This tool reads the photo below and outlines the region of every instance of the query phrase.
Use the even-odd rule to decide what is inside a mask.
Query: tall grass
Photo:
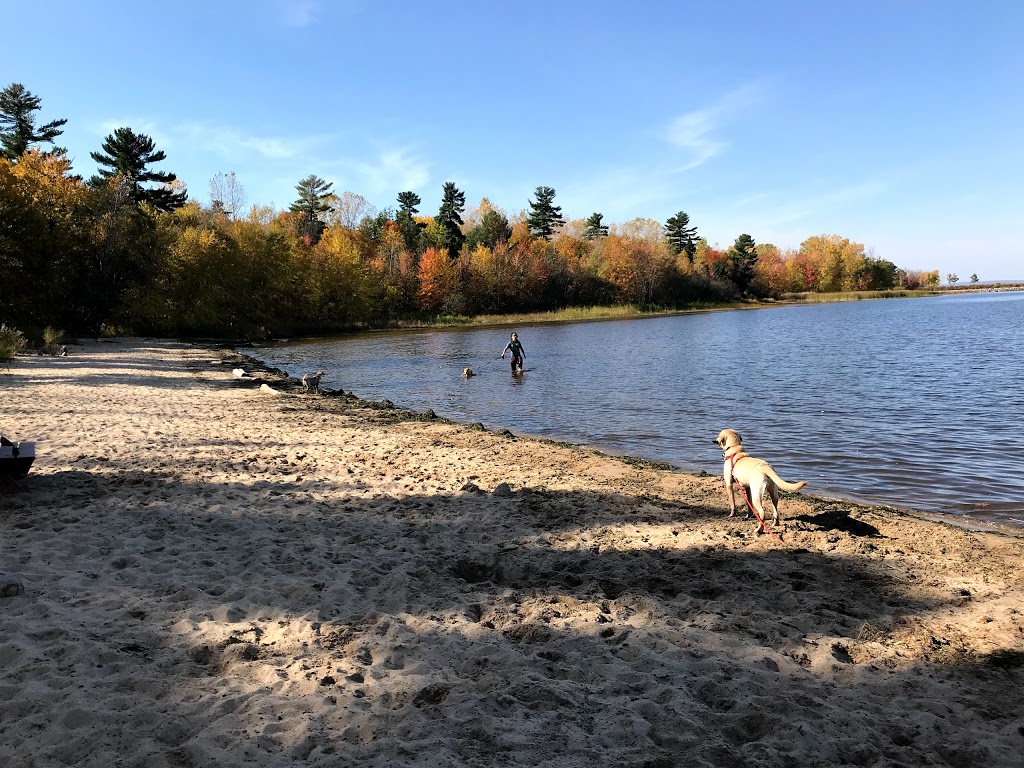
[[[936,295],[934,290],[916,290],[902,289],[900,290],[862,291],[823,293],[807,292],[782,294],[780,298],[783,302],[825,303],[842,302],[881,299],[923,297]]]
[[[695,303],[687,306],[670,308],[658,307],[640,307],[636,305],[599,306],[585,307],[569,307],[558,310],[526,313],[490,314],[473,316],[443,315],[401,320],[393,324],[400,328],[420,328],[444,326],[497,326],[597,321],[673,315],[750,306],[746,304],[727,304]]]

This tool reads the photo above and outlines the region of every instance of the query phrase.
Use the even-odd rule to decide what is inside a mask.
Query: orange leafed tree
[[[420,288],[418,294],[418,304],[421,309],[427,311],[439,311],[445,303],[458,289],[458,280],[459,264],[450,260],[447,249],[431,248],[426,249],[420,258],[419,271]]]
[[[615,285],[622,300],[643,305],[653,301],[674,268],[674,259],[667,243],[663,242],[627,238],[611,234],[604,242],[602,251],[604,260],[603,276]]]

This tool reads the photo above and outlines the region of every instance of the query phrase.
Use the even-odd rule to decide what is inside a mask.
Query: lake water
[[[1024,526],[1024,400],[1024,292],[1009,292],[779,307],[632,320],[516,327],[527,356],[524,375],[512,377],[508,362],[497,360],[511,329],[430,330],[374,333],[267,346],[254,354],[296,376],[307,370],[325,369],[324,387],[349,389],[364,399],[385,400],[416,411],[428,408],[452,420],[580,443],[610,452],[668,462],[687,471],[721,472],[721,452],[712,442],[722,427],[738,430],[750,454],[769,460],[785,480],[808,480],[810,493]],[[466,381],[460,373],[469,366],[479,375]]]

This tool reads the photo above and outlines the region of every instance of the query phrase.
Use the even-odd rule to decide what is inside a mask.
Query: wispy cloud
[[[161,124],[148,119],[128,119],[124,120],[107,120],[100,125],[99,129],[104,135],[111,133],[118,127],[129,126],[135,133],[149,135],[160,149],[170,150],[187,147],[191,153],[208,153],[218,155],[229,160],[238,161],[253,156],[268,160],[285,160],[307,156],[335,137],[328,135],[273,136],[260,136],[247,133],[233,127],[198,121]]]
[[[840,234],[854,239],[863,238],[865,210],[873,210],[892,187],[886,179],[866,180],[840,186],[828,186],[821,179],[786,188],[766,189],[754,194],[732,199],[723,194],[704,200],[700,207],[691,212],[694,220],[700,223],[702,234],[707,235],[712,242],[727,242],[742,232],[750,233],[760,242],[770,242],[782,248],[796,247],[809,236],[819,234]]]
[[[253,157],[269,161],[292,160],[309,156],[336,137],[331,135],[319,134],[284,136],[261,136],[249,133],[233,127],[198,121],[162,124],[149,120],[107,121],[101,127],[108,134],[120,126],[129,126],[137,133],[143,133],[152,138],[162,150],[180,150],[185,146],[190,154],[209,153],[233,162],[239,162]]]
[[[97,135],[105,137],[114,133],[117,129],[126,127],[131,129],[136,134],[143,134],[153,139],[158,148],[163,147],[168,141],[168,134],[155,122],[150,119],[127,117],[123,119],[108,119],[93,127],[93,132]]]
[[[761,89],[753,84],[748,84],[726,94],[713,104],[687,113],[675,118],[665,131],[664,138],[672,145],[685,151],[690,156],[684,165],[678,168],[679,172],[696,168],[724,151],[729,143],[721,136],[724,127],[730,123],[744,118],[751,109],[763,100]]]
[[[275,4],[281,19],[285,26],[296,28],[307,27],[315,21],[322,4],[319,0],[286,0]]]
[[[795,195],[791,192],[766,192],[741,198],[735,202],[734,208],[741,209],[756,208],[760,213],[761,218],[773,222],[776,226],[796,223],[822,216],[833,210],[876,198],[884,193],[890,187],[885,180],[870,180],[823,190],[803,190]]]
[[[332,137],[327,135],[275,136],[261,136],[249,134],[232,127],[216,125],[200,122],[188,122],[179,124],[172,129],[175,140],[187,141],[190,146],[230,158],[235,158],[247,155],[256,155],[269,160],[279,160],[297,158],[313,152],[319,146],[330,141]]]
[[[356,161],[351,169],[355,171],[368,193],[378,196],[387,195],[393,197],[402,191],[421,189],[430,181],[429,164],[425,161],[414,156],[411,149],[407,147],[382,148],[374,161]]]
[[[578,181],[571,182],[559,189],[559,203],[563,205],[565,213],[572,218],[585,217],[596,211],[604,215],[607,222],[625,221],[634,218],[638,211],[649,210],[650,206],[669,196],[669,176],[662,171],[628,166],[621,166],[603,170]]]

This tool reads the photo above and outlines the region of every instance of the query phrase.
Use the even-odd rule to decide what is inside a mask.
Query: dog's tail
[[[771,478],[781,490],[788,492],[795,492],[807,485],[806,481],[801,481],[794,483],[790,483],[782,479],[774,470],[769,467],[765,467],[765,474]]]

